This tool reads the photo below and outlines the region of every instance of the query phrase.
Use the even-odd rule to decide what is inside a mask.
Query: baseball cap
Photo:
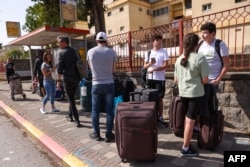
[[[107,37],[105,32],[99,32],[96,36],[96,40],[99,41],[107,41]]]

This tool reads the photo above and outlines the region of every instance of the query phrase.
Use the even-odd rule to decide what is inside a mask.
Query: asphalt
[[[11,100],[9,87],[5,81],[0,81],[0,106],[16,123],[40,144],[55,158],[64,166],[79,167],[83,167],[87,166],[94,167],[124,167],[128,166],[143,167],[187,167],[191,166],[194,167],[224,167],[224,150],[250,150],[250,140],[248,134],[232,129],[225,127],[224,132],[223,139],[219,146],[213,151],[202,149],[198,149],[196,142],[195,135],[192,141],[192,145],[198,150],[200,156],[191,158],[185,158],[179,157],[180,150],[182,145],[182,138],[176,137],[174,135],[169,128],[158,127],[158,146],[156,160],[155,162],[143,161],[129,161],[125,163],[122,162],[118,154],[116,144],[115,142],[107,143],[104,141],[96,141],[89,138],[89,134],[92,130],[91,125],[91,113],[81,111],[80,99],[77,100],[77,106],[80,116],[80,120],[83,125],[81,128],[77,128],[74,123],[68,122],[65,118],[68,112],[68,105],[67,100],[59,101],[55,102],[56,107],[61,111],[57,113],[53,113],[41,114],[39,110],[42,104],[41,99],[37,94],[32,94],[30,89],[31,81],[22,81],[23,92],[27,96],[24,100],[22,95],[15,95],[15,101]],[[100,113],[100,119],[101,135],[105,137],[105,113]],[[47,111],[51,110],[49,102],[46,107]]]

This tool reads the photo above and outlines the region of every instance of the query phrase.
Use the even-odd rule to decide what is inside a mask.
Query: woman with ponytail
[[[175,64],[175,72],[174,70],[175,81],[178,85],[179,93],[182,102],[186,112],[184,136],[183,146],[181,150],[180,157],[188,157],[197,156],[198,152],[192,148],[190,143],[192,138],[193,130],[196,118],[200,110],[201,110],[202,98],[204,94],[204,84],[208,82],[208,76],[210,72],[209,66],[207,62],[205,57],[195,52],[197,45],[198,47],[199,37],[194,33],[190,33],[185,36],[183,45],[184,47],[184,52],[177,60]]]

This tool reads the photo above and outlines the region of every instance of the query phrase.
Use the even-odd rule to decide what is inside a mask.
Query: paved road
[[[119,167],[133,166],[138,167],[190,167],[188,166],[197,167],[223,167],[224,150],[250,150],[250,145],[249,134],[246,135],[233,129],[225,128],[225,131],[222,142],[213,153],[209,150],[199,149],[199,156],[194,158],[182,158],[178,156],[182,145],[182,138],[175,137],[169,128],[165,128],[159,127],[157,157],[155,163],[149,162],[134,162],[122,163],[117,151],[115,143],[98,142],[90,139],[88,135],[91,130],[91,114],[88,112],[83,112],[79,111],[81,123],[85,126],[81,128],[76,128],[75,124],[66,121],[65,117],[68,111],[68,105],[67,101],[58,101],[54,104],[62,111],[58,113],[53,113],[41,114],[39,110],[41,106],[41,98],[35,94],[31,94],[31,90],[29,88],[31,82],[27,83],[28,82],[23,83],[24,91],[26,93],[27,99],[23,99],[17,95],[16,97],[16,101],[11,101],[9,93],[9,88],[6,84],[6,82],[0,82],[0,107],[4,108],[12,117],[20,122],[29,131],[34,131],[33,135],[39,138],[39,142],[46,146],[47,148],[52,150],[62,161],[68,164],[76,164],[76,162],[81,165],[74,165],[77,167],[83,166],[100,167]],[[100,123],[102,135],[104,137],[105,129],[105,112],[100,115]],[[77,103],[77,107],[80,111],[80,102],[78,99]],[[196,147],[196,139],[192,140],[192,144]],[[231,125],[225,124],[229,127]],[[30,123],[28,125],[26,121]]]
[[[0,156],[0,166],[3,167],[59,167],[59,164],[53,159],[47,153],[42,150],[40,146],[35,143],[31,138],[27,137],[27,134],[19,129],[20,128],[16,127],[10,119],[6,117],[6,114],[4,113],[2,108],[0,108],[0,143],[0,149],[1,147]]]

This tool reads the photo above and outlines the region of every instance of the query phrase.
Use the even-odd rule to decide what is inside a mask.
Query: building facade
[[[168,24],[172,22],[178,22],[179,19],[186,18],[193,18],[218,12],[225,11],[229,9],[236,8],[241,6],[250,5],[250,0],[193,0],[104,0],[105,12],[105,16],[106,30],[108,35],[111,36],[128,32],[147,28],[154,27],[165,24]]]

